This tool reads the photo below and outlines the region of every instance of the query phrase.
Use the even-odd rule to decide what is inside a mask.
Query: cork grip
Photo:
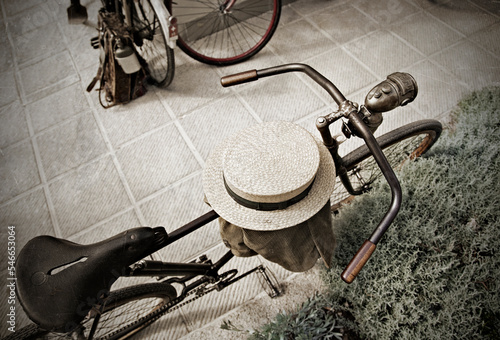
[[[254,81],[258,79],[257,70],[249,70],[251,71],[247,71],[240,73],[222,77],[221,80],[221,84],[223,87],[227,87],[237,85],[248,82]]]
[[[356,277],[368,260],[375,249],[376,245],[370,241],[366,240],[343,272],[341,278],[347,283],[353,282]]]

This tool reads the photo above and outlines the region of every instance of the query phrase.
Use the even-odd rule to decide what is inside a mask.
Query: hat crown
[[[271,122],[252,127],[243,131],[223,155],[223,176],[230,189],[243,198],[250,201],[266,203],[273,203],[282,202],[294,198],[308,188],[314,180],[320,164],[320,153],[315,139],[304,129],[294,124],[286,122]]]

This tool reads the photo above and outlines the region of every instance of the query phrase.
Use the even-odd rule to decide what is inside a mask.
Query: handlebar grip
[[[376,244],[375,244],[368,240],[366,240],[360,248],[356,254],[342,273],[341,278],[347,283],[352,283],[361,270],[368,260],[376,248]]]
[[[223,87],[227,87],[249,82],[257,80],[258,78],[257,70],[251,70],[247,71],[231,75],[222,77],[221,80],[221,84]]]

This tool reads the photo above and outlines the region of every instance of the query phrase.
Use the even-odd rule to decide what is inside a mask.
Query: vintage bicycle
[[[258,53],[270,40],[278,25],[281,12],[281,0],[259,0],[255,1],[241,0],[138,0],[101,0],[103,9],[108,12],[119,13],[122,21],[132,36],[135,49],[147,64],[150,82],[156,86],[167,87],[173,79],[175,71],[174,49],[176,45],[189,56],[203,63],[222,66],[242,62]],[[77,0],[72,0],[71,5],[68,9],[68,18],[70,23],[80,23],[86,20],[87,15],[86,10]],[[98,48],[97,41],[93,45]]]
[[[95,244],[82,245],[50,236],[39,236],[29,241],[19,254],[16,264],[18,298],[27,314],[34,323],[14,333],[8,339],[68,338],[75,339],[124,339],[137,333],[164,315],[210,292],[222,290],[253,273],[259,273],[269,296],[280,295],[279,285],[271,272],[261,265],[240,274],[237,268],[224,269],[234,255],[229,251],[216,260],[203,256],[189,263],[175,263],[151,260],[148,256],[197,230],[219,216],[213,210],[168,234],[163,227],[150,228],[146,227],[131,229]],[[372,132],[382,123],[382,113],[410,103],[416,97],[418,89],[414,78],[406,73],[393,73],[369,92],[361,106],[346,99],[334,84],[311,67],[303,64],[290,64],[259,70],[254,70],[222,78],[222,86],[231,86],[289,72],[303,72],[328,92],[339,107],[337,111],[317,118],[316,125],[334,161],[337,179],[336,188],[330,200],[333,212],[339,209],[356,195],[366,192],[377,178],[383,175],[391,187],[392,199],[389,208],[373,233],[362,245],[342,274],[342,279],[348,283],[352,282],[369,259],[383,235],[397,214],[401,203],[401,188],[393,169],[425,153],[437,140],[442,130],[441,124],[434,120],[423,120],[408,124],[375,138]],[[341,135],[347,138],[360,137],[366,144],[342,157],[338,154],[344,139],[331,136],[330,125],[337,121],[342,121]],[[159,278],[159,282],[147,283],[112,290],[112,285],[120,277],[144,277]]]

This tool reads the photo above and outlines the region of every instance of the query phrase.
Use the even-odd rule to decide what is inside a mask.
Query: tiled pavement
[[[94,242],[126,229],[143,225],[163,225],[169,232],[209,210],[203,202],[201,176],[205,160],[215,144],[233,132],[260,121],[279,120],[295,121],[313,132],[315,116],[336,108],[322,90],[302,75],[286,75],[230,89],[219,87],[220,75],[291,62],[308,63],[331,79],[348,98],[361,102],[370,88],[394,71],[405,71],[413,74],[419,85],[419,94],[415,102],[403,109],[388,114],[379,132],[422,118],[436,118],[446,123],[450,111],[461,96],[475,89],[500,84],[500,2],[489,0],[394,0],[390,1],[300,0],[284,5],[280,26],[269,45],[249,62],[220,69],[195,62],[176,49],[176,75],[172,85],[165,89],[150,87],[146,95],[129,104],[105,110],[100,108],[95,91],[89,94],[84,90],[97,70],[98,53],[90,47],[89,39],[96,32],[88,26],[68,26],[66,15],[69,0],[0,0],[0,229],[2,247],[6,252],[7,226],[16,225],[17,250],[34,235],[49,234],[83,243]],[[225,292],[201,299],[161,320],[150,338],[175,339],[183,336],[247,301],[262,291],[255,278],[249,278]],[[216,224],[211,224],[159,253],[165,261],[187,260],[205,252],[218,254],[223,251]],[[99,1],[83,0],[92,21],[96,19]],[[236,266],[248,268],[261,262],[259,257],[244,260],[237,259]],[[0,268],[1,286],[7,283],[7,263],[3,259]],[[0,308],[3,321],[7,311],[6,296],[2,289]],[[285,279],[290,273],[274,267],[278,278]],[[17,319],[18,328],[27,322],[20,312]],[[5,335],[5,324],[2,320],[1,335]]]

